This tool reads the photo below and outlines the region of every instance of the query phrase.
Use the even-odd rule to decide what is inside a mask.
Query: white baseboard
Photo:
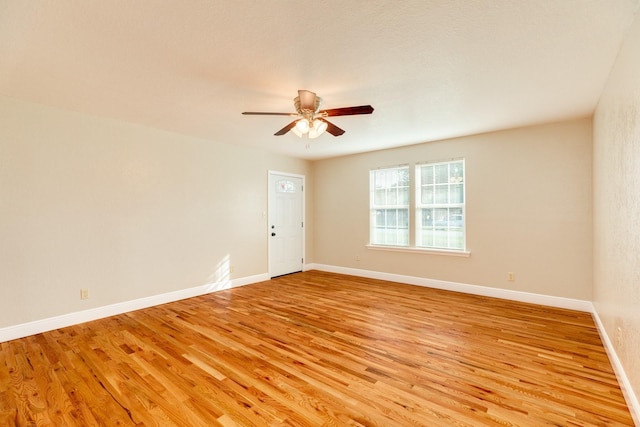
[[[599,317],[598,313],[594,310],[592,314],[601,338],[610,360],[628,406],[636,426],[640,426],[640,404],[638,399],[634,392],[630,382],[613,346],[612,342],[609,337]]]
[[[257,275],[211,283],[195,287],[137,299],[81,311],[7,327],[0,329],[0,342],[3,342],[85,322],[163,304],[210,293],[242,286],[263,281],[269,280],[269,275],[266,273]]]
[[[319,264],[309,264],[305,266],[305,270],[317,270],[368,278],[384,280],[433,288],[517,301],[537,304],[560,308],[569,309],[591,313],[617,377],[635,424],[640,427],[640,405],[622,365],[591,301],[565,298],[525,292],[493,288],[445,281],[366,270]]]
[[[478,295],[549,306],[587,312],[593,312],[593,306],[590,301],[551,296],[526,292],[487,287],[432,279],[366,270],[320,264],[308,264],[306,270],[316,269],[317,270],[396,282],[439,289]]]

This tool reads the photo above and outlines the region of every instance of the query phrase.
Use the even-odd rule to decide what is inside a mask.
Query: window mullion
[[[415,212],[415,205],[417,201],[415,192],[411,191],[412,187],[411,183],[416,183],[415,168],[409,168],[409,181],[407,190],[408,194],[407,219],[407,224],[409,236],[409,247],[416,247],[416,225],[412,218],[411,212]]]

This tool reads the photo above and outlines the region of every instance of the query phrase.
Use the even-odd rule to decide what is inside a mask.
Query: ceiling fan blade
[[[274,136],[279,136],[284,135],[290,131],[296,124],[297,120],[292,122],[274,134]]]
[[[340,128],[328,121],[324,119],[320,118],[320,120],[321,120],[327,124],[327,128],[326,131],[336,137],[341,135],[345,133],[345,130],[344,130]]]
[[[300,108],[303,110],[307,110],[316,111],[316,94],[313,92],[305,90],[298,90],[299,97],[300,103]]]
[[[294,113],[287,113],[267,112],[242,112],[243,115],[266,115],[285,116],[295,117],[299,115],[298,114]]]
[[[348,107],[332,109],[323,110],[319,111],[319,114],[326,115],[327,117],[334,116],[357,115],[366,114],[371,114],[375,109],[370,105],[364,105],[362,106]]]

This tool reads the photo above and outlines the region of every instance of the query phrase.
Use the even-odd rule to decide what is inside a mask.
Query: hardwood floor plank
[[[349,276],[311,271],[98,320],[0,344],[0,425],[15,426],[375,426],[630,426],[633,422],[590,314]]]

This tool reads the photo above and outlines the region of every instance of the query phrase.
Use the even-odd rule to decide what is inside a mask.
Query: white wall
[[[640,396],[640,17],[636,17],[635,23],[630,29],[602,95],[594,116],[594,305],[624,369],[636,396]]]
[[[592,146],[591,120],[585,119],[492,133],[314,162],[315,202],[315,263],[396,274],[591,301],[592,293],[592,188],[591,184]],[[365,248],[369,241],[369,169],[425,161],[445,160],[459,157],[466,158],[467,246],[471,254],[468,258],[439,255],[380,251]],[[514,272],[516,281],[507,281],[507,272]]]
[[[234,267],[231,279],[267,273],[267,219],[262,214],[267,211],[267,173],[269,169],[307,175],[307,189],[312,188],[308,162],[256,150],[183,136],[140,126],[12,100],[0,97],[0,328],[107,305],[194,287],[227,278],[229,265]],[[80,288],[89,288],[91,299],[80,301]],[[306,256],[313,256],[309,247]]]

